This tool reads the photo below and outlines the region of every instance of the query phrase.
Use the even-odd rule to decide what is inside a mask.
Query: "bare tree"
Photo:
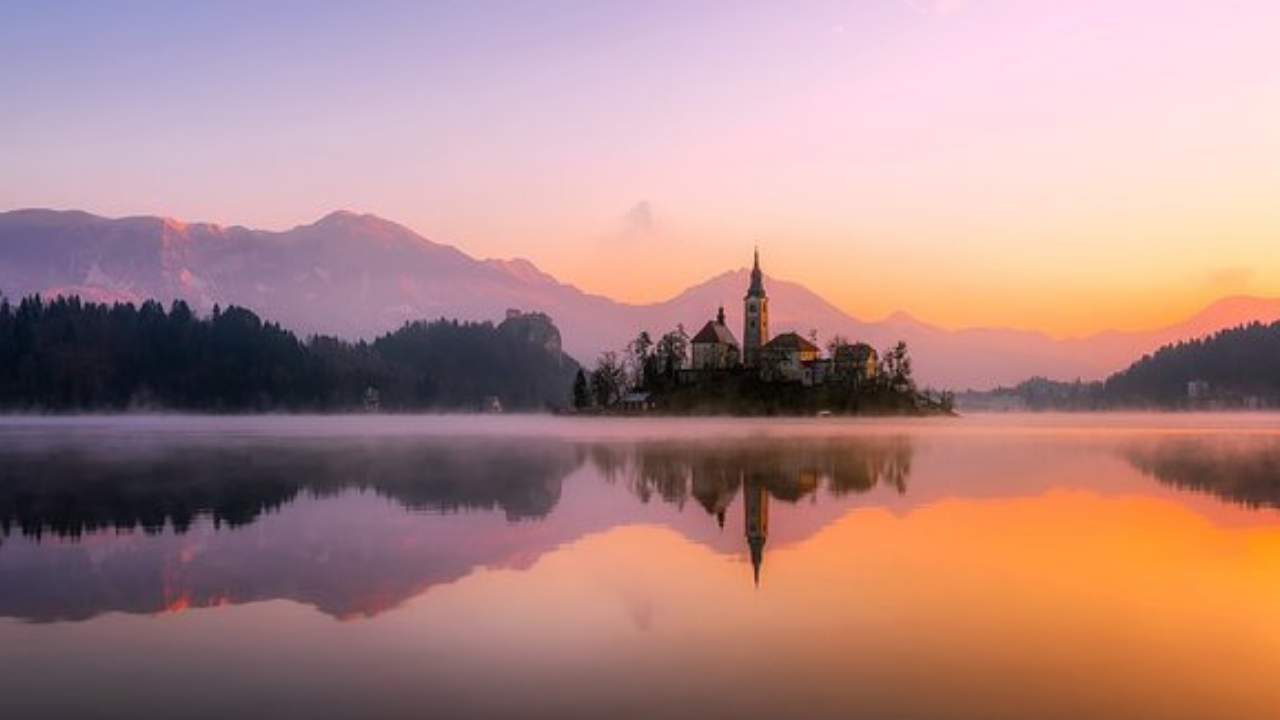
[[[648,332],[642,330],[635,339],[630,342],[627,347],[628,372],[633,387],[640,388],[645,386],[647,377],[653,363],[653,353],[654,343]]]
[[[689,357],[689,338],[682,325],[678,325],[676,329],[663,335],[657,343],[656,354],[660,371],[670,376],[674,376],[678,370],[685,366]]]
[[[626,373],[615,352],[609,351],[601,354],[591,375],[591,385],[597,404],[601,407],[608,407],[619,400],[625,387],[626,379]]]

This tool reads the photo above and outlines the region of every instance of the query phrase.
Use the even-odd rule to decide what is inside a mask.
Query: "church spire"
[[[765,291],[763,286],[762,273],[760,266],[758,245],[754,252],[753,268],[751,272],[751,276],[750,285],[748,291],[748,297],[766,297]]]
[[[749,288],[744,298],[744,329],[743,362],[749,368],[759,367],[761,358],[761,348],[769,341],[768,314],[768,300],[764,289],[762,272],[760,268],[758,245],[754,252]]]

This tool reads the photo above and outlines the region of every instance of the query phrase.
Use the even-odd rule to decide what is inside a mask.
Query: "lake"
[[[927,420],[589,420],[543,417],[114,417],[0,418],[0,718],[421,718],[1030,718],[1260,718],[1280,715],[1280,415],[999,415]]]

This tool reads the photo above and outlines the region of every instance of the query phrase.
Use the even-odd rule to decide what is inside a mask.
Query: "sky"
[[[74,208],[111,216],[150,214],[271,229],[304,225],[338,208],[375,213],[479,257],[523,257],[582,289],[634,302],[663,300],[714,275],[746,265],[757,243],[768,274],[804,283],[856,317],[871,320],[899,311],[948,327],[992,326],[1034,329],[1059,337],[1166,325],[1227,294],[1280,295],[1280,4],[1270,0],[980,0],[534,2],[92,1],[0,0],[0,210],[30,207]]]

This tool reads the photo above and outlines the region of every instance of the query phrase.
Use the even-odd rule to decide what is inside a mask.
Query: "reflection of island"
[[[452,582],[481,567],[525,567],[547,551],[593,533],[632,522],[659,522],[726,553],[742,547],[743,535],[719,533],[727,515],[744,518],[747,549],[758,574],[768,531],[768,503],[815,498],[824,488],[832,497],[864,492],[880,484],[901,493],[911,464],[907,440],[727,440],[715,442],[596,444],[549,438],[497,442],[460,439],[277,439],[210,443],[172,438],[162,441],[82,442],[26,447],[7,443],[0,455],[0,615],[40,622],[88,619],[105,612],[149,613],[278,599],[294,600],[339,618],[376,615],[435,586]],[[781,538],[807,535],[841,512],[838,502],[798,514]],[[579,468],[610,481],[578,483],[562,496],[564,480]],[[691,499],[707,513],[710,524],[682,511]]]
[[[1280,508],[1280,442],[1272,438],[1225,438],[1213,440],[1202,437],[1166,438],[1131,445],[1123,453],[1132,465],[1163,483],[1182,489],[1208,493],[1216,497],[1253,508],[1265,507]]]
[[[721,443],[710,448],[699,442],[647,442],[619,447],[593,446],[589,456],[609,481],[623,481],[643,503],[655,496],[683,507],[691,497],[723,527],[727,511],[739,492],[743,495],[744,531],[757,585],[768,528],[770,498],[793,504],[824,489],[833,496],[864,493],[878,486],[892,487],[898,494],[906,493],[906,482],[911,469],[912,448],[907,437],[786,441],[755,438]]]

